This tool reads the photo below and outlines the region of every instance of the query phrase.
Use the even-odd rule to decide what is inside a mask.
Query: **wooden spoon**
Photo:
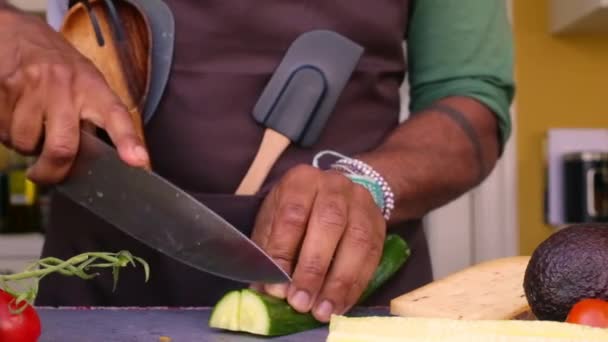
[[[65,18],[60,32],[78,51],[91,60],[104,76],[110,87],[119,97],[128,110],[140,139],[145,142],[143,119],[141,114],[144,108],[150,84],[151,66],[151,32],[147,18],[135,5],[127,1],[111,1],[116,11],[114,13],[107,7],[108,2],[101,0],[89,0],[87,5],[79,3],[71,7]],[[119,21],[119,27],[114,22],[117,17]],[[147,165],[147,169],[151,169],[151,165]]]

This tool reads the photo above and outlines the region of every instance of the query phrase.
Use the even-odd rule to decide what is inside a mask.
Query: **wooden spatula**
[[[67,14],[62,25],[61,32],[68,41],[85,56],[89,58],[104,76],[112,90],[117,94],[129,111],[139,137],[145,142],[144,126],[141,114],[144,108],[149,87],[151,70],[151,34],[148,22],[145,15],[132,3],[122,0],[115,1],[109,0],[85,0],[73,6]]]

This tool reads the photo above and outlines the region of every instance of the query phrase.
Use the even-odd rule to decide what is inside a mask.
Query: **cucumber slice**
[[[222,327],[223,330],[239,331],[239,312],[241,295],[239,291],[231,291],[222,297],[216,305],[211,313],[209,325],[212,327]]]
[[[248,289],[244,289],[241,293],[240,322],[239,322],[241,331],[264,336],[278,336],[295,333],[316,328],[322,325],[312,315],[306,314],[302,314],[294,310],[286,301]]]
[[[230,291],[217,303],[212,313],[209,323],[211,328],[243,332],[263,336],[282,336],[316,328],[325,325],[318,321],[309,313],[303,314],[296,311],[284,300],[280,299],[248,289]],[[382,258],[372,279],[361,297],[360,303],[365,300],[395,274],[407,260],[411,253],[408,244],[397,235],[388,235],[385,241]]]
[[[210,317],[209,326],[212,328],[242,332],[263,336],[279,336],[312,329],[324,325],[309,314],[303,314],[294,310],[286,301],[247,289],[228,292],[216,305]]]
[[[266,304],[261,298],[261,296],[251,292],[245,292],[244,289],[241,293],[241,301],[239,321],[239,327],[241,331],[261,335],[265,335],[269,334],[271,323],[271,319]]]

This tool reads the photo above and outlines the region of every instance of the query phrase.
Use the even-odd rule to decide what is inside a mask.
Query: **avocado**
[[[526,298],[532,310],[538,320],[565,321],[570,310],[575,303],[585,298],[596,298],[608,300],[608,224],[604,223],[585,224],[571,225],[553,234],[539,245],[532,255],[524,276],[524,287]]]

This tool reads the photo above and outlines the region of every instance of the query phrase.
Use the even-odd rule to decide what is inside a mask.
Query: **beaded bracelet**
[[[354,182],[363,186],[369,191],[377,205],[381,210],[385,220],[389,220],[394,209],[394,194],[390,186],[382,176],[369,165],[362,161],[348,157],[333,151],[323,151],[315,156],[313,163],[314,167],[319,167],[318,162],[321,157],[328,154],[340,158],[329,167],[342,173]]]

